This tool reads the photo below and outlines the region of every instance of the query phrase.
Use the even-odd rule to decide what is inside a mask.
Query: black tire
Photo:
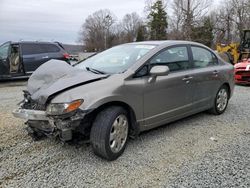
[[[94,153],[99,156],[110,161],[117,159],[120,155],[124,152],[128,138],[129,120],[128,115],[125,109],[119,106],[112,106],[105,109],[99,113],[93,123],[91,130],[90,136],[90,140]],[[115,141],[110,141],[112,132],[114,129],[114,125],[117,120],[118,123],[120,117],[125,118],[126,116],[127,122],[126,127],[128,128],[124,130],[122,135],[126,135],[126,139],[122,139],[119,137],[122,141],[120,142],[122,143],[119,148],[121,148],[116,152],[114,152],[115,146],[112,147],[112,145],[116,145]],[[120,132],[120,128],[118,132],[118,133],[113,132],[118,135]],[[123,127],[123,125],[119,125],[119,127]]]
[[[217,93],[215,98],[214,101],[213,107],[209,110],[209,112],[215,115],[220,115],[224,113],[227,108],[230,95],[229,93],[229,89],[228,86],[224,85],[222,86],[221,86]],[[218,105],[218,101],[220,93],[220,92],[224,91],[226,93],[227,97],[226,101],[225,106],[222,107],[224,108],[219,108]]]

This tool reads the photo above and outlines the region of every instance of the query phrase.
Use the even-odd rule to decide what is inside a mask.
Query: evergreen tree
[[[148,17],[150,21],[149,23],[150,31],[150,39],[153,40],[162,40],[167,39],[167,27],[168,29],[167,15],[166,10],[165,12],[163,2],[162,0],[158,0],[151,6],[151,10]]]
[[[146,39],[146,35],[145,28],[146,30],[145,26],[141,25],[138,30],[136,41],[139,41],[137,42],[141,41],[145,41]]]
[[[194,27],[192,28],[192,32],[191,36],[192,40],[203,44],[209,47],[211,47],[213,42],[214,37],[213,34],[213,29],[214,27],[210,17],[208,16],[206,17],[204,17],[202,21],[200,26]]]

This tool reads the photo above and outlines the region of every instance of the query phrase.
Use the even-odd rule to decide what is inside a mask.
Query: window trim
[[[178,44],[174,45],[168,46],[162,49],[152,56],[140,67],[136,70],[133,76],[133,78],[139,78],[144,77],[149,75],[150,67],[150,61],[155,57],[164,51],[165,51],[172,48],[181,47],[186,47],[187,49],[188,59],[189,65],[190,65],[188,69],[175,71],[173,72],[169,71],[171,72],[168,74],[172,74],[181,72],[189,70],[193,68],[192,58],[192,54],[191,49],[189,44]],[[137,76],[138,72],[142,69],[143,69],[144,66],[147,66],[148,72],[146,75],[141,76]],[[152,65],[151,69],[153,67]]]
[[[219,64],[219,60],[217,56],[214,52],[207,48],[203,46],[192,44],[189,45],[190,50],[191,60],[192,68],[195,69],[201,69],[211,67],[220,65]],[[208,51],[209,52],[216,58],[216,63],[213,65],[208,66],[204,67],[195,67],[194,64],[194,58],[193,54],[192,47],[196,47],[201,48]]]

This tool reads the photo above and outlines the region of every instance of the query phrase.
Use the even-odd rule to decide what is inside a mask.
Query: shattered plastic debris
[[[215,142],[219,141],[214,137],[210,137],[210,141],[211,140]]]

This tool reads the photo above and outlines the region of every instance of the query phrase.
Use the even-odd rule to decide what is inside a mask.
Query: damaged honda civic
[[[15,117],[25,119],[29,133],[37,137],[44,136],[55,136],[64,141],[71,141],[76,133],[89,140],[96,155],[108,160],[116,160],[124,151],[129,137],[137,137],[140,132],[154,128],[203,111],[208,111],[216,115],[222,114],[226,109],[234,90],[234,67],[220,58],[210,48],[198,43],[186,41],[147,41],[120,45],[107,50],[89,58],[73,66],[58,60],[51,60],[41,66],[33,73],[28,81],[27,88],[24,92],[24,99],[19,103],[19,107],[12,112]]]

